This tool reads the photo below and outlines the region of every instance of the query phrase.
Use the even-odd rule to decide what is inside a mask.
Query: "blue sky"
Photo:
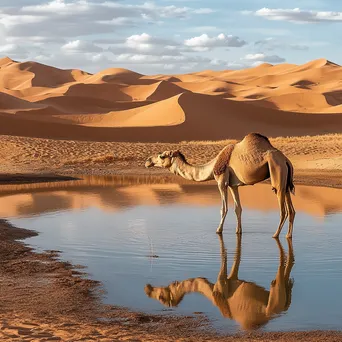
[[[208,69],[218,70],[250,67],[266,62],[274,64],[286,62],[300,64],[316,58],[326,58],[340,64],[342,60],[342,49],[338,33],[342,28],[342,13],[338,0],[291,0],[284,2],[272,0],[267,1],[255,0],[214,0],[210,1],[194,0],[125,1],[101,0],[55,0],[51,1],[39,0],[0,0],[0,55],[7,56],[20,61],[33,60],[63,68],[80,68],[90,72],[112,67],[123,67],[147,74],[166,73],[170,74],[183,73]]]

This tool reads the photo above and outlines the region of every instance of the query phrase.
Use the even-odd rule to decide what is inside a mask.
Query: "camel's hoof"
[[[279,237],[280,236],[275,234],[274,233],[273,238],[278,239]]]
[[[238,235],[242,235],[242,230],[236,230],[236,234]]]
[[[223,230],[218,230],[220,229],[216,230],[216,234],[220,234],[221,235]]]
[[[286,235],[287,240],[288,239],[292,239],[292,235]]]

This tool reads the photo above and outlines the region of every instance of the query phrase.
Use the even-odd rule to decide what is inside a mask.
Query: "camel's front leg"
[[[237,219],[236,235],[237,234],[242,234],[242,230],[241,219],[242,209],[239,196],[238,187],[229,187],[230,190],[234,201],[235,211]]]
[[[226,216],[228,211],[227,192],[227,183],[225,179],[224,174],[217,179],[219,191],[220,191],[222,201],[221,216],[221,220],[218,228],[217,229],[216,233],[221,234],[223,230],[223,227]]]

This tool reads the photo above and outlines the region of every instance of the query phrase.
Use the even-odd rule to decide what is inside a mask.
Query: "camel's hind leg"
[[[288,238],[292,238],[293,226],[295,215],[295,211],[294,207],[292,203],[291,195],[289,191],[288,189],[285,195],[285,198],[287,210],[289,217],[289,227],[288,232],[286,236]]]
[[[278,238],[281,231],[286,220],[287,216],[287,211],[285,203],[285,192],[283,191],[281,191],[277,193],[279,207],[280,209],[280,222],[277,230],[273,236],[274,238]]]
[[[268,164],[270,173],[271,183],[273,188],[277,195],[280,212],[280,220],[279,225],[277,230],[273,236],[274,238],[278,238],[281,231],[288,215],[285,198],[286,198],[286,189],[287,175],[288,171],[286,163],[282,159],[278,160],[278,154],[271,155]]]

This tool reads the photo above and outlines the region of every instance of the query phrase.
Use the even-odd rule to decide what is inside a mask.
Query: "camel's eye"
[[[161,159],[165,159],[167,157],[165,155],[161,155],[160,157]]]

